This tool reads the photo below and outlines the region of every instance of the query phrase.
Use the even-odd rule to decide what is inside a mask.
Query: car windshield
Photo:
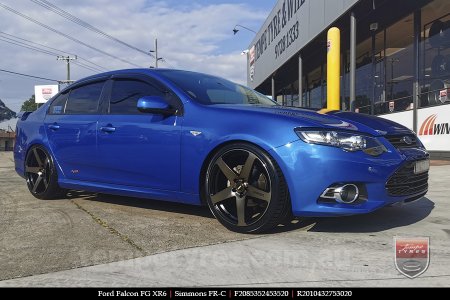
[[[163,70],[159,70],[160,73],[175,84],[185,92],[193,99],[198,102],[205,105],[224,104],[237,104],[260,105],[273,106],[278,104],[267,97],[249,88],[218,77],[199,73],[185,71]]]

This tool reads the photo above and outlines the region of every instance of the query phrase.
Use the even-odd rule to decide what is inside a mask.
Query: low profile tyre
[[[282,222],[291,212],[288,189],[281,171],[274,160],[270,158],[266,152],[255,146],[243,143],[237,143],[225,146],[212,157],[206,173],[205,192],[205,198],[210,209],[219,222],[232,231],[244,233],[257,233],[270,230]]]
[[[58,186],[58,175],[51,155],[41,146],[33,146],[28,152],[25,163],[25,174],[28,188],[33,196],[39,199],[54,199],[62,197],[65,195],[66,191]]]

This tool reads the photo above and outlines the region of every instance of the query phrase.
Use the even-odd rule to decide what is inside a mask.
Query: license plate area
[[[430,165],[430,161],[428,160],[423,160],[415,162],[414,167],[414,174],[419,174],[424,173],[428,171],[429,171]]]

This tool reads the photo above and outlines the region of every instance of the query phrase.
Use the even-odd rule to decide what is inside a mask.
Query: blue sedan
[[[266,231],[295,216],[335,216],[367,213],[393,203],[414,201],[425,195],[428,189],[429,155],[415,134],[403,126],[388,120],[356,113],[337,111],[313,111],[282,106],[253,90],[218,77],[194,72],[162,69],[135,69],[109,72],[89,77],[70,85],[33,113],[25,112],[20,115],[14,152],[16,172],[25,178],[30,192],[39,199],[51,199],[65,196],[67,190],[72,189],[208,206],[217,220],[230,230],[247,233]]]

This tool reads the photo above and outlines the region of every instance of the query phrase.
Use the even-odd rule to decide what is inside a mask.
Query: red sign
[[[410,278],[414,278],[420,275],[426,271],[429,265],[430,252],[429,249],[429,237],[424,237],[408,238],[394,237],[395,251],[395,265],[398,271],[402,274]]]
[[[42,88],[42,93],[43,95],[48,94],[52,94],[53,92],[52,88]]]

